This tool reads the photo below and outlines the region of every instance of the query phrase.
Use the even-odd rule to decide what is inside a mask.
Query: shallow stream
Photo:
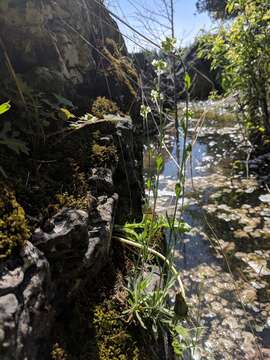
[[[243,130],[238,122],[227,117],[214,116],[205,121],[198,134],[196,128],[199,120],[193,119],[190,124],[189,139],[198,139],[193,147],[192,161],[188,164],[184,218],[193,229],[181,239],[175,253],[175,261],[184,281],[190,305],[190,320],[196,326],[203,328],[203,334],[197,341],[197,346],[192,358],[209,360],[224,359],[233,360],[270,359],[270,194],[268,190],[270,154],[250,161],[248,169],[246,162],[249,147],[244,137]],[[175,199],[174,191],[177,175],[177,166],[164,149],[165,164],[160,180],[157,212],[161,214],[173,214]],[[174,156],[176,149],[174,127],[167,129],[166,144]],[[155,172],[154,160],[150,161],[149,154],[146,149],[144,161],[145,176]],[[156,143],[153,138],[151,146],[155,151]]]

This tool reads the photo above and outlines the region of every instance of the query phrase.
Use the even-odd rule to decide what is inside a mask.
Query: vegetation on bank
[[[222,85],[226,96],[234,94],[238,105],[239,114],[242,118],[245,126],[253,143],[266,147],[270,144],[270,114],[269,110],[270,104],[270,38],[269,34],[270,12],[270,5],[268,1],[262,0],[247,0],[243,1],[231,0],[227,2],[226,9],[228,15],[234,15],[234,19],[227,24],[223,25],[217,33],[203,36],[200,40],[201,43],[200,56],[205,56],[212,61],[212,69],[220,68],[222,73]]]

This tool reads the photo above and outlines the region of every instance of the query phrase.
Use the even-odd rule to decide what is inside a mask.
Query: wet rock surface
[[[239,124],[219,118],[205,121],[198,135],[196,131],[198,120],[191,121],[189,137],[197,140],[193,147],[193,157],[192,166],[188,165],[187,173],[189,178],[187,182],[187,192],[185,202],[185,219],[192,226],[192,231],[179,240],[179,246],[175,254],[175,260],[184,280],[191,306],[189,328],[199,327],[200,336],[195,335],[197,346],[193,359],[238,359],[268,359],[270,346],[270,261],[270,206],[268,199],[269,172],[255,171],[254,170],[269,166],[268,155],[247,161],[249,152],[248,144],[245,140]],[[168,154],[164,153],[166,161],[163,173],[160,180],[160,190],[157,211],[162,214],[173,214],[175,199],[175,187],[177,170]],[[173,131],[166,136],[166,143],[169,149],[174,152],[175,140]],[[145,172],[152,171],[146,153],[145,158]]]

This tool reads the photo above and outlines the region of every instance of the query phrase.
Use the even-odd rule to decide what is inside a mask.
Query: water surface
[[[191,308],[190,320],[194,325],[205,328],[199,341],[193,359],[249,359],[270,359],[270,201],[267,189],[270,171],[259,171],[270,163],[270,155],[250,161],[248,177],[246,163],[249,146],[245,139],[242,127],[235,119],[219,119],[206,120],[198,135],[196,143],[193,147],[192,161],[188,163],[187,174],[187,181],[184,218],[193,230],[179,240],[175,256],[175,261],[182,275],[186,287]],[[160,180],[157,212],[161,214],[173,214],[175,200],[174,192],[178,169],[168,153],[164,149],[165,165]],[[174,128],[167,130],[166,146],[175,157],[176,151]],[[145,151],[144,167],[146,177],[155,171],[153,158],[150,162],[149,153]],[[195,138],[197,120],[193,119],[190,124],[189,141]],[[151,146],[155,150],[157,142],[153,138]],[[180,149],[184,140],[180,139]],[[258,176],[258,171],[264,175]]]

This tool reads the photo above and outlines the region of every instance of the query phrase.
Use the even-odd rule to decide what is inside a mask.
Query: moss
[[[112,74],[113,78],[116,78],[122,86],[126,88],[132,97],[137,97],[138,82],[139,83],[138,75],[135,68],[132,63],[128,57],[123,55],[122,50],[118,45],[113,39],[106,38],[105,43],[103,50],[104,55],[109,61],[109,65],[108,72]]]
[[[92,146],[92,151],[91,160],[93,164],[93,165],[103,167],[110,167],[116,165],[118,161],[117,149],[114,145],[108,146],[104,146],[96,144],[95,144],[93,145]]]
[[[92,106],[92,110],[91,111],[93,115],[101,119],[104,118],[104,115],[109,114],[117,114],[119,111],[117,104],[110,100],[105,97],[98,97],[94,102]]]
[[[8,189],[4,184],[0,184],[2,191],[0,195],[0,259],[4,259],[8,257],[16,250],[22,247],[29,238],[30,237],[30,233],[23,208],[19,205],[13,192]]]
[[[96,332],[96,337],[99,360],[140,360],[140,352],[135,339],[130,334],[127,330],[127,325],[121,318],[122,311],[111,301],[105,301],[103,304],[99,305],[95,308],[93,324]]]
[[[73,195],[69,195],[68,193],[64,193],[62,194],[57,194],[56,197],[56,203],[50,206],[54,213],[61,209],[65,207],[75,209],[84,210],[88,211],[89,209],[89,200],[87,196],[81,196],[77,197]]]
[[[64,349],[57,343],[53,346],[53,349],[51,353],[51,356],[52,360],[69,360],[69,357]]]

